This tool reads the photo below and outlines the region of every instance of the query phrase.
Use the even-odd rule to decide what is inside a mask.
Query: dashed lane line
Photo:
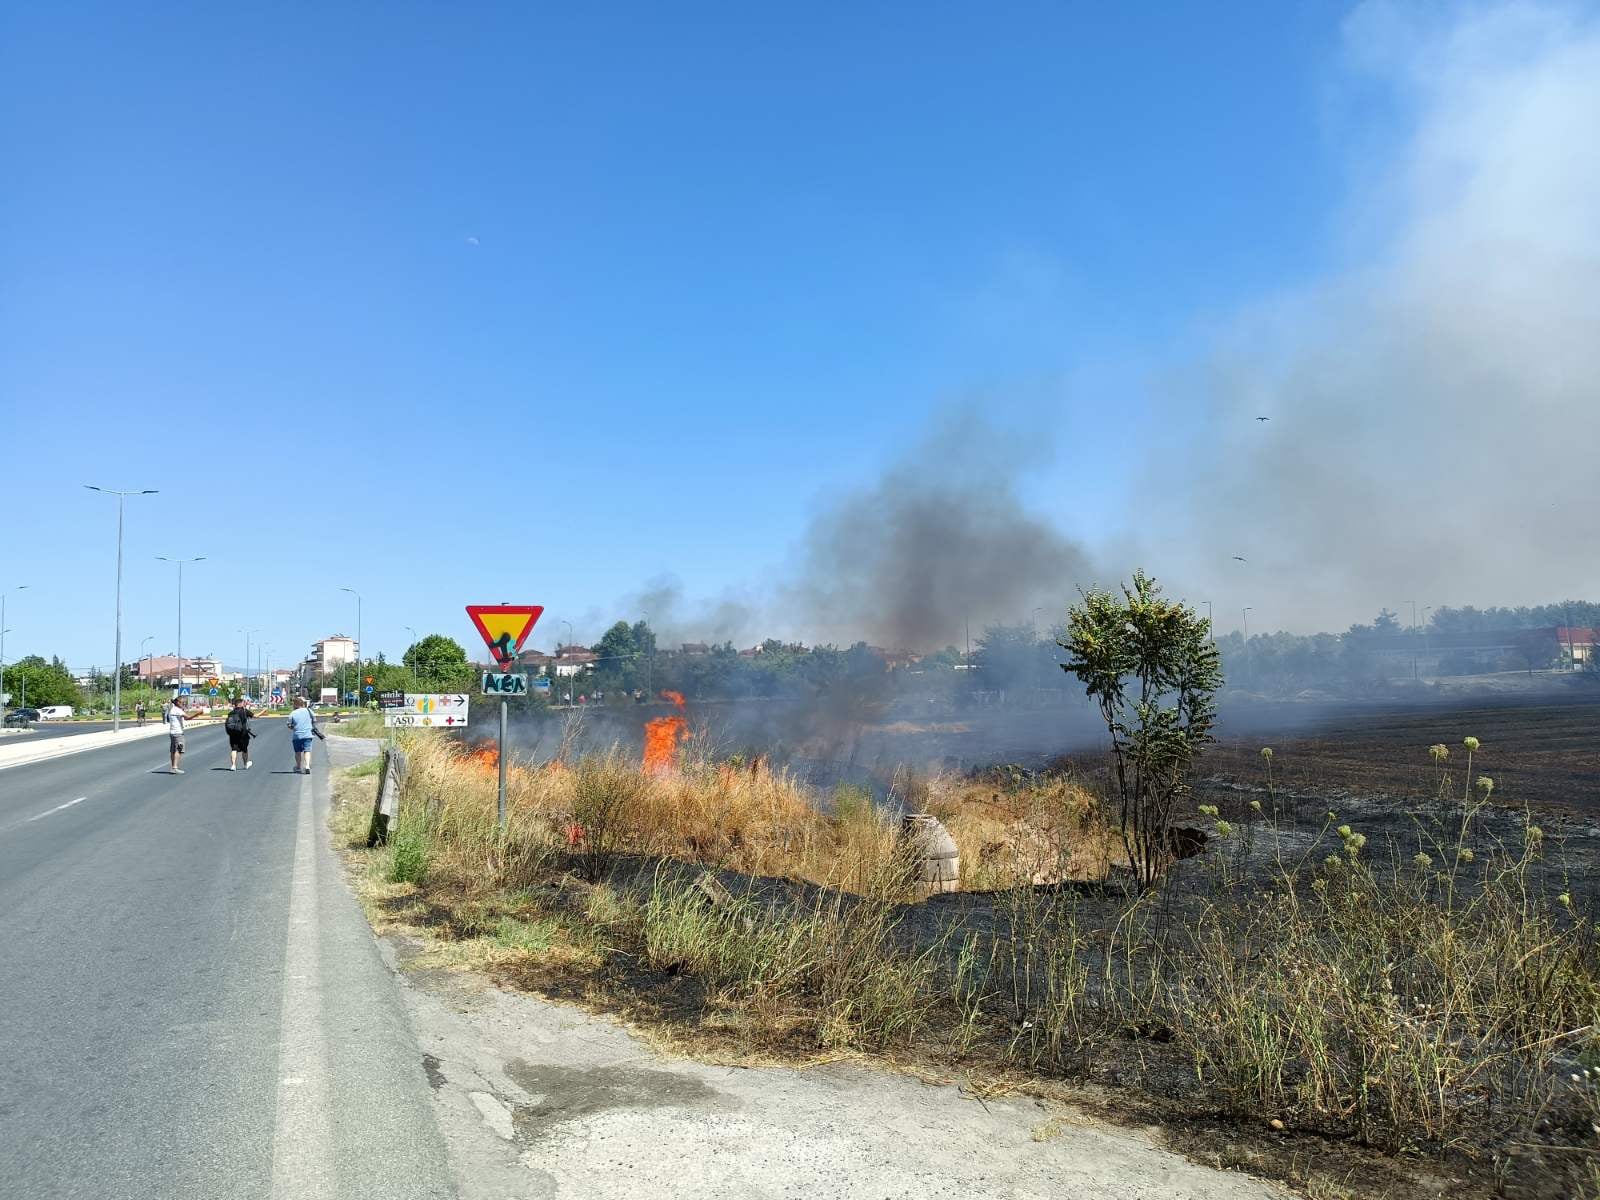
[[[24,824],[34,822],[86,801],[87,797],[81,796],[77,798],[59,805],[53,808],[25,819]]]

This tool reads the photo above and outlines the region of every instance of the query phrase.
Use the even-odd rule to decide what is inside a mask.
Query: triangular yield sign
[[[509,667],[514,661],[529,633],[543,612],[543,606],[483,605],[467,605],[466,611],[498,663],[503,667]]]

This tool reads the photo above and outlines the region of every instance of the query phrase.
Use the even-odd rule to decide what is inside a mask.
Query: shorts
[[[248,732],[241,732],[235,733],[230,731],[228,737],[231,750],[248,754],[249,748],[250,736]]]
[[[307,753],[311,751],[313,742],[312,738],[309,737],[305,738],[292,738],[294,753]]]
[[[183,753],[185,749],[183,738],[176,735],[169,735],[169,753]]]

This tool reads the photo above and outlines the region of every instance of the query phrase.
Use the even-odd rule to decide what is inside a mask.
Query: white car
[[[38,721],[60,720],[71,718],[74,714],[74,706],[60,705],[42,707],[39,711]]]

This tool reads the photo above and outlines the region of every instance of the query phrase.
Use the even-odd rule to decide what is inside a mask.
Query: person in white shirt
[[[163,715],[169,736],[170,774],[184,774],[180,764],[185,748],[184,740],[187,715],[182,697],[175,697],[165,710]]]

